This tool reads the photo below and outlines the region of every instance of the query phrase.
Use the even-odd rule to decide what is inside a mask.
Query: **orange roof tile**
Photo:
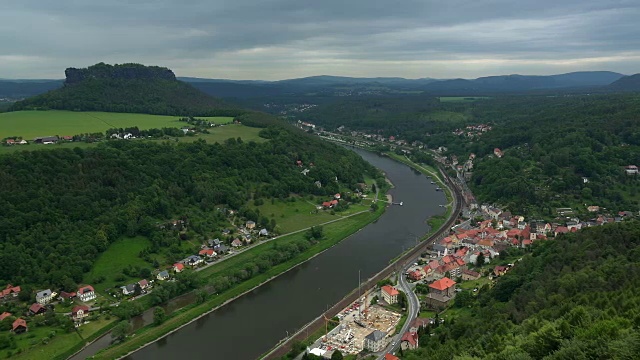
[[[457,283],[452,280],[446,277],[436,281],[429,285],[429,287],[438,290],[442,291],[447,289],[455,285]]]
[[[382,290],[391,296],[395,296],[399,295],[399,293],[397,289],[391,286],[387,285],[386,285],[382,287]]]

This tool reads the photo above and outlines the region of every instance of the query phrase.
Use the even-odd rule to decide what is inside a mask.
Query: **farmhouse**
[[[138,281],[139,288],[144,290],[145,289],[149,287],[149,282],[145,279]]]
[[[89,307],[84,305],[79,305],[81,306],[75,306],[72,310],[71,315],[74,321],[80,321],[85,318],[89,316],[89,311],[90,311]]]
[[[170,276],[167,270],[165,270],[158,273],[157,278],[157,279],[161,281],[168,280]]]
[[[135,293],[135,284],[129,284],[125,286],[123,286],[121,287],[123,294],[127,296]]]
[[[210,258],[215,256],[217,255],[215,251],[212,249],[203,249],[199,251],[199,255],[204,256],[206,256]]]
[[[80,300],[80,301],[85,302],[90,301],[96,299],[97,296],[96,296],[94,288],[90,285],[86,285],[78,289],[77,294],[77,295]]]
[[[27,324],[25,320],[21,318],[15,320],[12,325],[12,331],[16,334],[27,332],[28,330]]]
[[[39,304],[46,304],[53,300],[57,293],[53,292],[49,289],[48,289],[40,291],[36,293],[36,302]]]
[[[10,284],[8,284],[0,293],[0,300],[17,297],[21,290],[20,286],[14,286]]]
[[[178,273],[184,270],[184,264],[180,263],[175,263],[173,266],[173,268],[174,272]]]
[[[416,332],[408,332],[404,333],[401,339],[401,346],[402,350],[412,350],[417,348],[418,346],[418,336]]]
[[[47,144],[51,144],[55,143],[59,141],[59,138],[56,136],[48,136],[46,137],[38,137],[33,140],[35,142],[33,143]]]
[[[38,303],[35,303],[31,305],[29,309],[29,313],[32,315],[37,315],[45,313],[47,310],[44,306]]]
[[[627,175],[637,175],[639,172],[638,167],[635,165],[629,165],[625,167],[625,171]]]

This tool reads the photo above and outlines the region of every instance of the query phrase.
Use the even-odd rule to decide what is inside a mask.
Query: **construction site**
[[[318,354],[325,352],[330,353],[334,350],[339,350],[344,354],[359,354],[363,349],[365,337],[377,329],[387,334],[387,339],[394,334],[395,329],[401,318],[400,314],[390,311],[378,305],[369,305],[374,293],[361,297],[359,301],[354,302],[338,314],[339,322],[332,319],[325,318],[325,335],[316,344],[318,347],[315,353]],[[333,330],[328,331],[330,325],[337,325]]]

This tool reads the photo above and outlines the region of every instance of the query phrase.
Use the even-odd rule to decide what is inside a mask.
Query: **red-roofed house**
[[[391,354],[387,353],[384,358],[386,360],[400,360],[399,358]]]
[[[175,263],[173,266],[173,270],[177,273],[178,273],[184,270],[184,264],[180,263]]]
[[[448,264],[453,262],[454,261],[454,257],[451,255],[446,255],[448,256],[444,256],[442,259],[443,264]]]
[[[29,309],[29,313],[32,315],[37,315],[45,313],[47,310],[44,306],[38,303],[35,303],[31,305]]]
[[[9,297],[17,297],[21,290],[20,286],[14,286],[10,284],[8,284],[0,293],[0,299],[5,299]]]
[[[87,285],[82,287],[77,291],[77,295],[79,299],[83,302],[91,301],[97,297],[94,289],[91,285]]]
[[[464,247],[456,251],[455,256],[458,257],[464,257],[467,253],[469,250],[469,248],[468,247]]]
[[[15,320],[12,325],[12,331],[16,334],[23,333],[27,331],[28,331],[28,329],[27,324],[25,320],[21,318]]]
[[[138,285],[140,286],[140,289],[145,289],[149,287],[149,282],[145,279],[138,281]]]
[[[80,321],[85,318],[89,316],[89,308],[88,306],[80,305],[81,306],[77,306],[73,307],[71,314],[73,319],[76,321]]]
[[[16,141],[13,139],[7,139],[6,142],[7,145],[14,145]]]
[[[557,234],[562,234],[570,232],[569,231],[569,229],[567,227],[563,226],[558,226],[554,231],[555,236],[559,235]]]
[[[199,255],[203,256],[212,257],[213,257],[217,255],[215,251],[212,249],[204,249],[199,251]]]
[[[0,321],[2,321],[6,318],[12,315],[11,313],[7,312],[2,312],[4,313],[0,314]]]
[[[455,296],[455,287],[456,283],[452,280],[444,276],[442,279],[436,281],[429,285],[429,289],[430,291],[426,298],[426,304],[433,308],[444,308],[448,306]]]
[[[402,350],[412,350],[417,348],[418,346],[418,337],[417,333],[405,332],[407,333],[404,333],[401,339],[401,346]]]
[[[323,202],[322,205],[322,207],[326,208],[330,208],[332,204],[330,203],[332,202],[326,201],[328,202]]]
[[[508,268],[504,266],[496,266],[493,272],[495,276],[501,276],[505,274],[507,272]]]
[[[68,293],[70,292],[61,291],[60,296],[61,299],[71,299],[76,297],[76,293],[74,292]]]
[[[381,288],[381,293],[384,300],[386,302],[389,304],[394,304],[398,302],[397,298],[399,294],[398,290],[394,287],[387,285],[386,285]]]
[[[335,199],[339,200],[341,198],[341,194],[340,193],[336,193],[334,196]]]
[[[473,280],[477,280],[479,277],[480,279],[481,274],[477,272],[470,270],[466,269],[462,271],[462,280],[464,281]]]
[[[301,167],[303,166],[303,162],[301,160],[297,160],[296,163],[297,166]]]
[[[457,265],[462,267],[463,266],[465,265],[465,261],[462,258],[458,257],[459,258],[455,258],[456,262]]]
[[[503,156],[503,152],[498,148],[494,148],[494,155],[499,158],[501,158]]]
[[[331,205],[331,207],[333,207],[339,203],[339,201],[334,199],[335,200],[332,200],[330,201]]]
[[[417,270],[413,270],[415,271],[410,272],[408,276],[411,280],[417,281],[422,279],[424,275],[421,271]]]
[[[437,269],[440,265],[438,261],[439,260],[431,260],[428,265],[431,270],[433,270]]]
[[[434,319],[426,318],[415,318],[411,323],[409,328],[409,332],[415,332],[417,333],[419,329],[424,328],[425,328],[434,321],[432,320]]]

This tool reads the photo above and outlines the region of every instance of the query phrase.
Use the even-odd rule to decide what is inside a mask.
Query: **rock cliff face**
[[[80,69],[74,68],[67,68],[65,71],[66,79],[65,84],[68,85],[76,84],[88,79],[123,79],[127,80],[140,79],[148,80],[155,79],[159,79],[175,81],[176,79],[175,75],[169,68],[154,66],[146,66],[139,64],[127,63],[129,64],[112,65],[101,63],[89,67]]]

